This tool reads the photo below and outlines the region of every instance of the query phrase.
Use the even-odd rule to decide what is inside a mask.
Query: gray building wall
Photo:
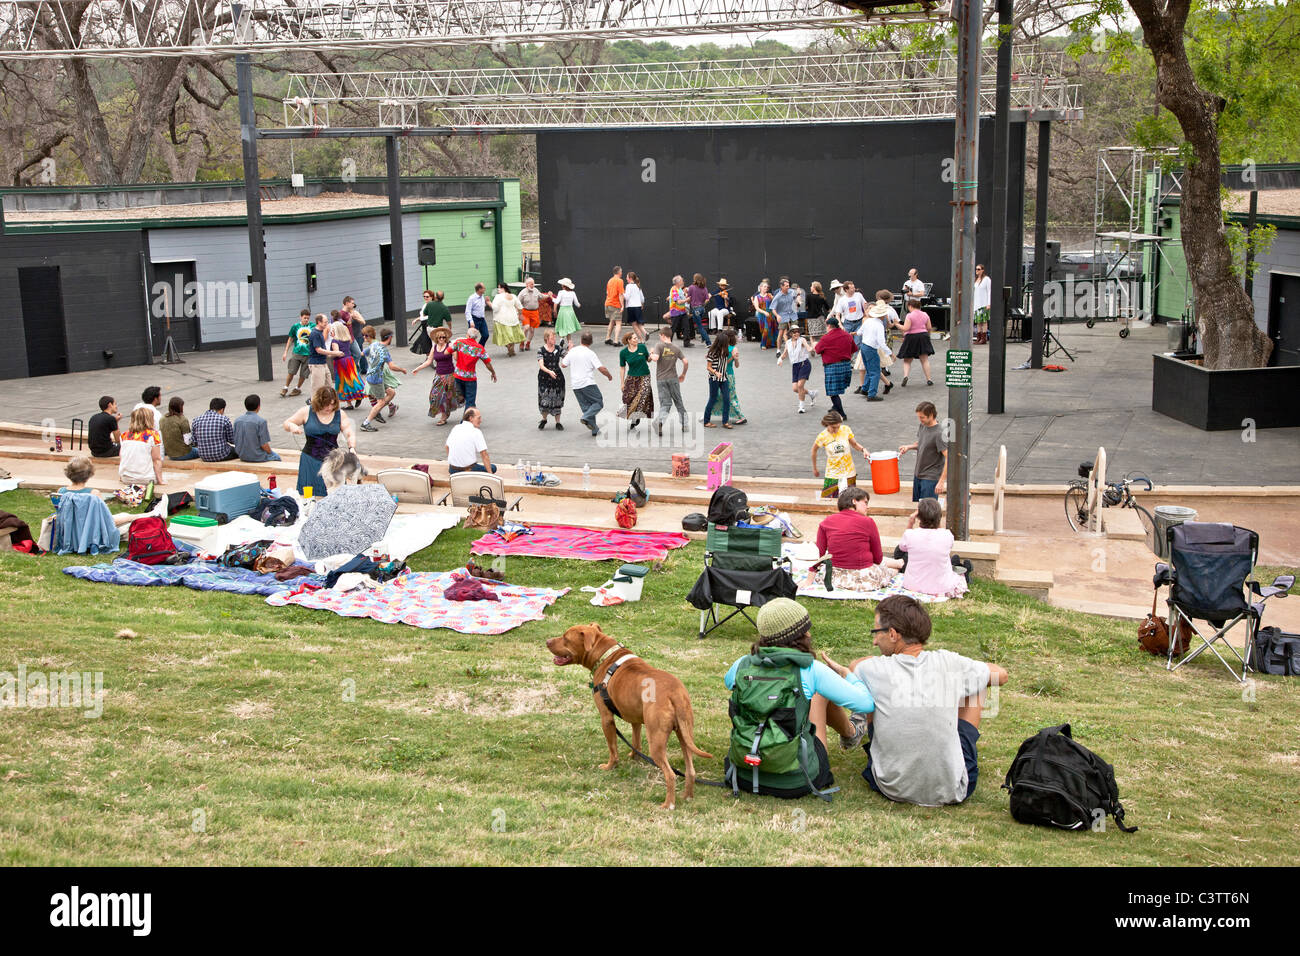
[[[325,313],[338,308],[344,295],[353,295],[363,316],[378,318],[383,311],[379,246],[390,241],[387,214],[370,217],[265,226],[271,338],[286,336],[304,306]],[[245,283],[249,272],[248,232],[243,226],[221,227],[150,229],[149,244],[151,262],[194,261],[196,277],[201,286],[212,283]],[[256,336],[252,319],[224,306],[230,301],[223,293],[200,302],[200,340],[204,347],[250,341]],[[407,313],[411,313],[421,306],[422,278],[418,265],[419,213],[403,215],[403,238]],[[305,266],[309,261],[316,264],[318,287],[308,303]]]
[[[1268,331],[1269,289],[1270,285],[1268,273],[1274,268],[1290,272],[1300,272],[1300,230],[1279,227],[1270,248],[1267,253],[1257,256],[1258,269],[1255,274],[1253,289],[1253,300],[1256,324],[1264,331]]]

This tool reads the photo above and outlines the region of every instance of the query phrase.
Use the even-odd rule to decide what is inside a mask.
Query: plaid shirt
[[[206,461],[221,461],[227,457],[233,444],[234,436],[233,424],[227,416],[220,412],[210,409],[197,417],[192,423],[193,446],[199,453],[200,458]]]

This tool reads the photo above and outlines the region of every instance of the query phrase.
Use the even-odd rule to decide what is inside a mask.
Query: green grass
[[[829,806],[813,798],[782,801],[703,788],[672,812],[659,809],[664,789],[656,771],[626,760],[612,772],[598,770],[606,752],[583,670],[553,667],[542,642],[572,624],[596,621],[648,660],[681,676],[694,698],[697,741],[719,759],[696,762],[702,777],[718,778],[729,724],[721,675],[754,639],[750,625],[734,622],[705,641],[696,640],[697,614],[682,599],[699,571],[700,548],[692,544],[649,576],[641,603],[594,609],[577,587],[603,582],[612,564],[511,558],[504,571],[510,582],[576,588],[538,621],[496,638],[381,624],[296,608],[272,609],[257,598],[167,588],[139,589],[78,582],[61,568],[98,559],[0,554],[0,670],[103,670],[106,696],[101,719],[64,709],[0,710],[0,861],[11,864],[681,864],[700,863],[1247,865],[1293,863],[1300,830],[1300,682],[1258,677],[1252,701],[1215,661],[1170,673],[1136,647],[1135,625],[1054,609],[982,580],[966,600],[935,606],[935,645],[1000,662],[1011,674],[995,715],[982,724],[980,787],[963,807],[927,808],[891,804],[869,790],[859,776],[864,757],[831,749],[839,793]],[[1016,824],[998,787],[1017,746],[1042,726],[1071,721],[1077,738],[1115,764],[1122,800],[1141,832],[1066,833]],[[870,651],[868,604],[812,600],[815,643],[841,660]],[[461,564],[476,533],[456,529],[412,560],[416,570],[441,570]],[[10,491],[0,505],[36,525],[50,507],[42,495]]]

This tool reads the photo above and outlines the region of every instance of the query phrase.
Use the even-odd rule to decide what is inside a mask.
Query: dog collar
[[[602,654],[598,660],[592,665],[591,669],[593,673],[601,664],[605,660],[611,655],[615,653],[624,646],[619,642]]]

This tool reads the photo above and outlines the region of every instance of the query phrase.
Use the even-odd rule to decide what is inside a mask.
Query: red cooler
[[[899,456],[896,451],[874,453],[870,454],[870,464],[873,492],[878,495],[891,495],[897,493],[900,489],[900,481],[898,460]]]

